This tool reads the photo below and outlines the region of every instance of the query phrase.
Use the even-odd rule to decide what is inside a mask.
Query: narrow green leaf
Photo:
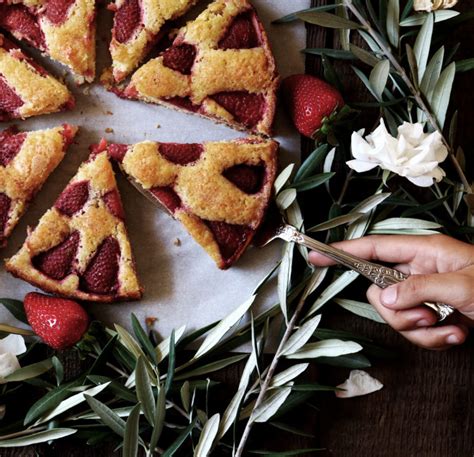
[[[293,333],[288,340],[282,349],[281,352],[282,355],[288,355],[292,354],[297,351],[307,343],[312,336],[316,330],[320,322],[322,315],[317,315],[309,320]]]
[[[172,457],[178,449],[179,449],[186,439],[191,433],[195,426],[198,419],[196,416],[193,421],[178,437],[171,445],[170,447],[165,450],[162,454],[162,457]]]
[[[254,422],[261,423],[267,422],[270,418],[274,416],[285,401],[291,393],[291,386],[280,388],[269,392],[266,396],[261,404],[255,409],[251,415],[250,420]]]
[[[274,427],[278,429],[289,433],[296,436],[300,436],[308,438],[315,438],[315,435],[308,433],[302,431],[295,427],[290,426],[290,425],[279,422],[268,422],[269,425]]]
[[[46,442],[60,439],[64,437],[69,436],[77,432],[77,430],[68,428],[57,428],[53,429],[44,431],[25,436],[9,439],[4,440],[0,440],[0,448],[23,447]]]
[[[175,330],[173,329],[170,336],[170,342],[168,368],[166,379],[165,388],[165,393],[168,392],[172,384],[174,375],[175,365]]]
[[[356,58],[352,52],[348,51],[335,49],[325,48],[306,48],[302,52],[312,55],[319,55],[319,56],[323,55],[340,60],[353,60]]]
[[[190,402],[191,397],[190,394],[190,386],[189,381],[185,381],[182,386],[180,390],[180,394],[181,400],[183,407],[186,412],[189,412]]]
[[[418,72],[418,66],[414,52],[412,47],[407,43],[405,47],[406,47],[406,52],[412,78],[415,87],[419,87]],[[426,72],[425,75],[426,77]]]
[[[354,369],[365,368],[369,368],[371,365],[370,361],[363,354],[359,354],[354,354],[343,355],[338,357],[321,357],[317,359],[318,364],[324,364],[326,365],[342,367]]]
[[[383,230],[384,229],[400,230],[415,229],[437,229],[442,227],[442,225],[436,222],[428,221],[420,219],[412,218],[397,217],[395,218],[390,218],[376,223],[371,226],[371,229]]]
[[[194,452],[194,457],[207,457],[210,453],[219,428],[220,416],[219,414],[215,414],[206,422],[201,433],[200,438]]]
[[[359,344],[351,341],[344,341],[336,339],[328,339],[330,340],[325,340],[314,343],[308,343],[296,352],[285,357],[292,359],[300,359],[326,357],[338,357],[342,355],[352,354],[361,351],[363,347]]]
[[[105,366],[108,361],[115,346],[115,344],[118,338],[118,335],[115,336],[108,340],[108,341],[101,351],[97,358],[89,369],[87,374],[93,374],[95,373],[104,366]]]
[[[328,173],[323,173],[313,176],[304,179],[298,182],[293,182],[293,187],[298,191],[296,192],[301,192],[313,189],[323,184],[331,179],[335,174],[333,171]]]
[[[399,0],[388,0],[387,12],[386,23],[387,33],[390,43],[394,48],[398,49],[399,35],[399,25],[400,7]]]
[[[340,390],[336,387],[323,385],[316,383],[312,383],[310,384],[298,384],[293,386],[292,389],[293,391],[304,392],[310,392],[331,391],[335,391]]]
[[[237,363],[248,356],[245,354],[233,356],[207,364],[190,371],[184,373],[180,375],[175,377],[175,381],[186,379],[193,377],[200,376],[213,372],[220,370],[230,365]]]
[[[435,200],[426,204],[415,206],[407,209],[402,212],[401,217],[406,217],[413,216],[417,214],[424,214],[431,210],[443,205],[444,202],[450,198],[447,196],[436,200]]]
[[[462,60],[456,62],[456,71],[459,72],[465,72],[474,69],[474,58],[470,58]]]
[[[153,452],[159,441],[164,425],[165,418],[166,414],[166,394],[165,389],[161,386],[158,390],[157,402],[156,403],[154,422],[154,426],[150,440],[150,450]],[[188,412],[189,406],[186,411]]]
[[[389,74],[390,68],[390,62],[386,59],[380,61],[375,65],[370,74],[369,81],[377,98],[377,99],[381,99],[384,90],[386,86]],[[397,0],[390,0],[393,1],[399,1]]]
[[[238,307],[225,318],[218,323],[218,325],[211,330],[203,342],[194,356],[193,359],[197,359],[208,352],[219,343],[225,334],[245,315],[253,303],[256,297],[254,294],[253,296]]]
[[[108,390],[115,395],[115,396],[128,402],[135,403],[137,402],[137,398],[133,391],[125,387],[117,381],[115,381],[108,377],[104,376],[92,375],[88,375],[87,379],[94,383],[96,385],[103,384],[107,382],[110,382]]]
[[[135,371],[136,392],[139,403],[140,403],[146,418],[149,423],[152,427],[154,426],[155,406],[155,400],[152,389],[149,377],[142,357],[139,357],[137,363]]]
[[[272,380],[270,386],[273,387],[277,387],[284,386],[304,372],[308,367],[310,363],[304,363],[300,364],[296,364],[285,370],[275,375]]]
[[[300,181],[312,175],[322,163],[328,151],[328,145],[322,144],[312,151],[311,153],[298,169],[296,175],[295,173],[294,182]]]
[[[142,327],[140,323],[134,313],[131,313],[132,328],[136,337],[147,354],[148,354],[152,361],[156,362],[156,354],[155,349],[148,336]]]
[[[6,307],[9,312],[18,320],[24,323],[29,325],[24,309],[23,302],[17,300],[5,298],[0,298],[0,304]]]
[[[61,414],[69,410],[85,401],[86,397],[91,398],[98,394],[108,387],[109,383],[104,383],[106,384],[99,385],[78,393],[64,400],[57,405],[54,409],[50,411],[45,415],[39,418],[35,425],[47,422]]]
[[[55,370],[55,372],[57,384],[59,386],[62,382],[64,378],[64,368],[60,360],[55,356],[53,356],[51,360],[53,366]]]
[[[293,260],[294,248],[294,243],[285,243],[283,249],[282,260],[279,268],[278,275],[278,280],[277,289],[280,306],[284,318],[286,323],[288,323],[287,298],[290,285],[291,281],[291,277]]]
[[[400,27],[409,27],[418,26],[424,24],[429,14],[423,13],[418,13],[408,17],[400,22]],[[456,11],[450,10],[442,10],[434,12],[434,22],[440,22],[451,19],[459,15],[460,13]]]
[[[351,53],[364,63],[370,66],[374,67],[380,60],[377,56],[370,52],[351,43],[350,45],[350,49]]]
[[[351,213],[340,216],[338,216],[320,224],[314,226],[308,229],[307,232],[314,232],[325,231],[347,224],[354,222],[361,218],[365,213],[361,213],[355,212],[357,213]]]
[[[4,332],[10,334],[16,334],[18,335],[31,336],[36,334],[33,331],[21,328],[20,328],[6,324],[0,324],[0,332]]]
[[[426,68],[426,70],[420,85],[420,89],[425,96],[429,102],[431,102],[433,90],[439,78],[442,69],[444,57],[444,46],[443,46],[437,50],[437,51],[430,60]]]
[[[86,394],[85,398],[91,409],[100,417],[102,422],[119,436],[124,437],[126,425],[125,421],[121,418],[107,406],[103,403],[96,399]]]
[[[447,111],[450,100],[451,93],[456,71],[456,65],[453,61],[450,65],[443,70],[434,88],[431,104],[432,110],[438,121],[440,128],[443,129]]]
[[[298,20],[297,14],[300,13],[307,13],[323,11],[328,11],[336,8],[338,6],[334,4],[331,5],[325,5],[311,8],[292,13],[283,17],[273,21],[272,24],[281,24],[291,22]]]
[[[333,301],[346,310],[360,316],[376,322],[385,324],[386,323],[380,315],[373,306],[367,303],[346,299],[334,299]]]
[[[217,322],[196,331],[182,339],[186,328],[186,326],[184,325],[176,330],[175,335],[175,345],[180,341],[184,348],[189,342],[193,341],[210,329],[217,325]],[[168,337],[159,344],[156,349],[157,355],[157,363],[159,363],[165,359],[168,356],[170,347],[170,337]]]
[[[47,359],[45,360],[22,367],[17,370],[4,378],[6,382],[19,382],[27,380],[33,378],[35,378],[48,371],[53,367],[52,359]]]
[[[287,188],[282,191],[277,195],[276,199],[276,203],[280,211],[285,211],[295,200],[297,196],[297,192],[296,189],[292,188]]]
[[[131,336],[129,332],[119,325],[115,323],[115,328],[119,336],[119,340],[122,345],[133,355],[136,360],[141,356],[145,359],[146,357],[140,346],[136,340]]]
[[[328,57],[322,54],[321,59],[321,63],[322,61],[324,79],[330,84],[334,86],[335,88],[341,92],[343,92],[344,88],[340,78],[333,65]]]
[[[286,184],[290,178],[294,168],[295,164],[289,164],[288,166],[283,169],[277,177],[274,184],[275,194],[278,194],[283,188]]]
[[[361,27],[360,25],[354,22],[349,20],[330,13],[324,12],[302,12],[295,15],[302,20],[309,23],[329,28],[341,29],[357,29]]]
[[[422,81],[426,67],[430,50],[431,41],[432,39],[434,19],[433,18],[433,14],[430,13],[425,21],[418,34],[415,43],[414,48],[414,52],[416,59],[418,70],[418,81]]]
[[[408,0],[406,3],[401,15],[401,19],[402,21],[407,18],[412,11],[413,9],[414,0]]]
[[[378,99],[377,93],[374,90],[367,77],[361,70],[356,67],[352,66],[353,71],[354,71],[359,78],[364,84],[372,95],[374,96],[374,98]]]
[[[126,422],[124,434],[122,457],[137,457],[138,453],[139,437],[139,430],[140,407],[140,403],[138,403],[132,410]]]

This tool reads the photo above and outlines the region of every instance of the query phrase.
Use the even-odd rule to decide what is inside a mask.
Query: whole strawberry
[[[89,320],[87,313],[79,304],[74,301],[45,295],[37,293],[28,293],[25,297],[24,302],[24,306],[28,322],[37,335],[41,337],[46,344],[55,349],[65,349],[72,346],[80,340],[88,328]]]
[[[334,117],[339,109],[344,105],[344,101],[340,93],[333,87],[324,81],[313,76],[302,74],[297,74],[283,79],[282,88],[285,103],[296,127],[301,134],[310,138],[315,138],[318,132],[323,126],[326,121]]]

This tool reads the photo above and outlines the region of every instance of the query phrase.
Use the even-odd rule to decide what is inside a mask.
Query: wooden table
[[[325,316],[325,326],[350,330],[396,350],[400,357],[395,360],[378,360],[368,371],[385,385],[384,389],[370,396],[343,400],[336,399],[333,394],[318,394],[310,401],[319,411],[305,405],[289,416],[294,426],[313,434],[316,438],[305,438],[272,429],[266,432],[255,426],[251,443],[253,448],[265,448],[275,450],[321,447],[324,451],[305,455],[330,457],[474,457],[474,339],[472,335],[464,345],[444,352],[431,352],[414,347],[390,328],[335,310]],[[474,145],[474,111],[473,82],[474,72],[457,74],[454,104],[459,111],[459,143],[472,152]],[[43,446],[12,450],[0,450],[0,456],[10,457],[37,456],[100,457],[114,455],[110,448],[77,447],[64,440],[51,447]],[[474,53],[474,20],[453,31],[453,41],[464,40],[460,58],[472,57]],[[347,377],[348,370],[313,367],[308,377],[321,383],[338,384]],[[311,27],[308,34],[308,44],[313,47],[329,47],[336,44],[338,38],[331,32],[318,27]],[[359,100],[367,96],[361,84],[347,65],[336,65],[345,84]],[[232,368],[222,374],[221,379],[229,389],[234,388],[240,375],[239,368]],[[320,70],[319,59],[308,58],[308,72],[318,74]],[[464,11],[474,10],[474,0],[462,1],[457,9]],[[314,5],[324,3],[317,0]]]

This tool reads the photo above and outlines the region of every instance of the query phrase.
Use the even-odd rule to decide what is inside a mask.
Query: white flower
[[[342,384],[337,387],[345,390],[343,391],[336,391],[336,396],[339,398],[348,398],[366,395],[382,389],[383,385],[376,379],[370,376],[367,372],[360,370],[352,370],[350,373],[349,378]]]
[[[443,9],[448,9],[454,7],[457,3],[458,0],[414,0],[414,5],[413,7],[415,11],[424,11],[429,12],[438,10]]]
[[[22,336],[14,334],[11,334],[0,340],[0,384],[5,384],[6,382],[4,378],[21,368],[16,356],[26,352],[26,345]]]
[[[365,131],[353,132],[351,139],[351,148],[354,159],[347,162],[348,166],[358,172],[365,172],[378,166],[383,169],[390,171],[406,178],[418,186],[427,187],[433,185],[433,180],[438,182],[445,176],[445,172],[439,167],[439,163],[446,159],[448,152],[442,141],[440,133],[436,131],[430,134],[424,133],[422,123],[413,124],[405,122],[398,128],[398,138],[393,137],[386,128],[382,118],[380,124],[373,132],[364,139],[362,136]]]

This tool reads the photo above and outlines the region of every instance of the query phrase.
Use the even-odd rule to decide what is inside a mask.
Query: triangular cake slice
[[[6,269],[14,275],[42,289],[65,297],[88,301],[105,302],[141,298],[142,292],[136,275],[131,248],[124,221],[124,214],[112,167],[106,152],[94,154],[83,164],[56,201],[53,207],[43,215],[38,224],[29,234],[24,244],[18,253],[6,262]]]
[[[159,104],[204,116],[238,129],[266,135],[270,135],[275,112],[278,80],[274,58],[264,29],[255,10],[247,0],[217,0],[210,4],[206,10],[180,30],[172,45],[158,57],[147,62],[134,73],[129,84],[121,94],[125,97]]]
[[[46,72],[47,71],[32,60],[10,41],[0,34],[0,121],[5,121],[13,119],[23,119],[29,117],[56,112],[74,107],[74,98],[65,85]]]
[[[31,0],[11,1],[0,3],[0,27],[8,31],[16,38],[38,49],[60,63],[70,68],[75,75],[77,82],[81,83],[85,81],[92,82],[95,76],[95,36],[96,28],[95,23],[96,9],[95,0]]]
[[[180,221],[191,235],[207,252],[220,268],[225,269],[231,266],[242,254],[251,241],[264,216],[271,197],[277,168],[277,158],[278,142],[255,137],[246,139],[226,142],[209,142],[201,144],[186,144],[160,143],[147,141],[133,145],[109,144],[108,149],[110,156],[119,162],[124,172],[150,196],[163,205],[176,220]]]
[[[60,127],[44,130],[28,132],[19,132],[15,126],[0,132],[0,247],[6,244],[6,240],[26,210],[28,204],[40,189],[51,173],[62,160],[77,131],[77,127],[66,124]]]
[[[139,66],[153,46],[162,38],[165,23],[176,19],[183,15],[198,1],[196,0],[117,0],[108,7],[114,12],[114,19],[110,49],[112,60],[112,74],[115,82],[120,82]]]

